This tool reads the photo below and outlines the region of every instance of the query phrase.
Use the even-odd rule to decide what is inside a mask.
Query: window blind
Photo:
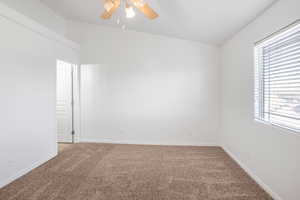
[[[260,120],[286,128],[300,131],[300,23],[295,23],[294,25],[264,41],[256,45],[255,50],[255,118]]]

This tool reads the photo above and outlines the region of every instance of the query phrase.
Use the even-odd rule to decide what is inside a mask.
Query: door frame
[[[56,68],[58,62],[65,62],[69,64],[71,64],[72,68],[71,73],[72,78],[71,79],[71,95],[72,93],[71,100],[71,123],[72,128],[71,133],[70,132],[72,138],[71,141],[73,143],[78,143],[80,139],[80,118],[81,120],[80,113],[80,65],[78,64],[74,64],[74,63],[64,59],[57,59],[56,62]],[[58,141],[58,132],[56,132],[56,137]],[[56,85],[56,89],[57,91],[57,87]],[[57,69],[56,72],[57,74]]]
[[[78,64],[72,64],[73,66],[72,70],[73,68],[72,78],[73,76],[72,82],[73,88],[72,86],[73,98],[73,121],[73,129],[75,132],[73,139],[73,143],[79,143],[80,139],[81,129],[80,124],[81,126],[81,116],[80,109],[81,111],[80,104],[81,106],[80,99],[80,65]]]

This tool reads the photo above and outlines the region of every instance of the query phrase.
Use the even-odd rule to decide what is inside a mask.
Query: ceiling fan
[[[148,4],[143,1],[145,0],[124,0],[125,2],[125,8],[126,16],[127,18],[131,18],[135,16],[135,12],[134,11],[133,6],[139,10],[141,12],[147,17],[150,19],[154,19],[158,17],[158,15]],[[120,7],[121,3],[122,0],[105,0],[104,4],[104,8],[105,10],[103,14],[101,16],[102,19],[110,19],[114,12]]]

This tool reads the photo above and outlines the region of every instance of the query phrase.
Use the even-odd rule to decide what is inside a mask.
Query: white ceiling
[[[128,29],[156,34],[215,44],[220,44],[233,35],[250,22],[273,3],[278,0],[144,0],[160,14],[159,18],[151,21],[138,12],[136,17],[132,19],[125,19],[124,9],[120,9],[114,14],[113,18],[107,21],[103,20],[99,17],[103,11],[103,0],[40,0],[45,4],[59,14],[68,19],[77,21],[110,26],[119,26],[116,21],[119,16]]]

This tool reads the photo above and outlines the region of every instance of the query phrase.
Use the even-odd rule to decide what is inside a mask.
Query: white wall
[[[255,42],[300,18],[300,0],[280,0],[272,7],[223,46],[222,51],[222,124],[221,129],[223,145],[256,175],[260,178],[277,199],[292,200],[300,200],[300,175],[299,171],[300,167],[300,134],[297,134],[267,125],[259,123],[253,121],[254,103],[254,82],[253,78],[254,74],[253,49]]]
[[[83,66],[81,74],[82,93],[81,97],[82,107],[81,141],[151,144],[205,145],[215,145],[217,141],[217,134],[219,123],[219,51],[217,47],[199,43],[135,32],[89,25],[77,24],[77,30],[73,27],[72,32],[78,34],[70,36],[75,40],[81,40],[81,60],[83,64],[92,64]],[[80,29],[85,31],[80,34]]]
[[[19,13],[15,12],[9,8],[0,3],[0,25],[1,29],[0,46],[0,130],[0,187],[3,186],[56,155],[57,151],[56,118],[56,59],[66,60],[72,62],[78,62],[78,56],[75,50],[67,46],[71,44],[64,39],[53,33],[48,31]]]
[[[42,24],[48,28],[60,34],[65,35],[66,31],[66,20],[62,17],[58,15],[53,11],[38,0],[0,0],[0,3],[3,3],[21,13],[29,17],[39,23]]]

